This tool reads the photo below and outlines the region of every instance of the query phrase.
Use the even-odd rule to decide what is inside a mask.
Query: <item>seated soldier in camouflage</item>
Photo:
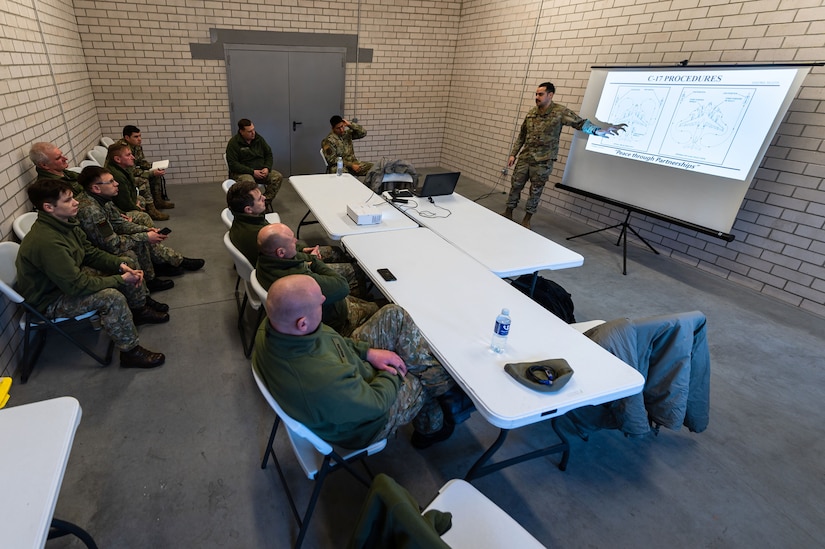
[[[181,274],[185,271],[194,271],[203,267],[205,260],[186,258],[177,252],[162,244],[169,236],[159,233],[156,228],[150,228],[130,222],[123,218],[111,199],[119,193],[119,184],[107,169],[96,166],[87,166],[80,174],[78,181],[85,191],[78,199],[79,207],[77,218],[91,243],[97,247],[116,255],[123,255],[128,252],[135,254],[139,267],[144,271],[147,288],[151,291],[161,291],[174,287],[174,281],[156,278],[156,270],[167,274]]]
[[[325,299],[323,307],[323,322],[344,336],[349,336],[353,330],[362,324],[378,310],[378,305],[350,295],[348,281],[315,255],[297,250],[297,239],[287,225],[277,223],[266,226],[260,230],[257,237],[259,253],[256,269],[256,277],[264,288],[269,288],[275,280],[293,274],[304,274],[313,278],[320,286]]]
[[[257,238],[258,232],[269,223],[265,216],[265,202],[262,194],[254,182],[242,181],[232,185],[227,193],[227,206],[233,214],[233,222],[229,231],[230,242],[255,266],[257,262],[259,253]],[[311,248],[304,241],[298,241],[297,248],[303,252],[319,257],[331,268],[346,279],[350,287],[350,294],[360,297],[366,296],[366,276],[361,269],[352,263],[352,259],[339,247],[317,245]]]
[[[364,176],[372,169],[373,163],[358,160],[354,153],[353,139],[360,139],[366,136],[367,132],[362,126],[344,119],[339,114],[330,118],[331,132],[322,140],[321,148],[327,164],[327,173],[335,173],[337,168],[337,158],[341,156],[346,172],[358,176]]]
[[[150,299],[143,278],[143,272],[129,265],[130,259],[110,254],[91,245],[75,218],[78,208],[69,184],[61,180],[40,178],[28,187],[29,198],[38,211],[37,219],[20,247],[16,263],[19,290],[28,302],[48,318],[72,317],[95,309],[100,314],[102,327],[120,350],[121,367],[148,368],[159,366],[165,361],[164,355],[150,351],[140,346],[136,325],[169,322],[168,306]]]
[[[112,174],[119,184],[119,192],[113,201],[116,207],[133,222],[148,227],[154,227],[153,219],[146,209],[145,198],[139,192],[134,175],[134,157],[129,146],[119,141],[109,146],[107,156],[104,167]]]
[[[78,175],[74,172],[68,170],[68,159],[57,146],[48,142],[38,142],[33,144],[29,152],[29,158],[35,166],[38,177],[58,179],[68,182],[71,186],[75,195],[82,193],[82,189],[77,182]]]
[[[146,160],[142,145],[142,139],[141,130],[133,125],[125,125],[122,132],[123,136],[119,142],[129,145],[135,159],[134,173],[137,186],[148,203],[150,198],[156,209],[172,209],[175,205],[163,197],[161,179],[165,174],[165,169],[152,169],[152,163]],[[152,218],[158,220],[169,219],[166,217]]]
[[[347,448],[361,448],[391,435],[398,427],[412,421],[415,432],[410,440],[415,448],[426,448],[451,436],[454,424],[446,419],[437,399],[455,384],[432,353],[426,341],[405,310],[393,304],[382,308],[347,339],[322,323],[322,305],[325,299],[317,282],[307,275],[291,275],[278,280],[270,287],[265,306],[269,319],[259,327],[252,362],[271,393],[286,412],[328,442]]]
[[[273,154],[271,148],[262,136],[257,134],[253,123],[248,119],[244,118],[238,121],[239,131],[229,141],[226,148],[226,159],[231,178],[237,182],[249,181],[265,185],[264,195],[265,201],[271,203],[281,188],[283,177],[281,173],[273,169]]]

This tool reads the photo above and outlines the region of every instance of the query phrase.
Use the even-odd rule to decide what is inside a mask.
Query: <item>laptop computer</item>
[[[419,197],[428,197],[448,195],[452,194],[454,191],[460,176],[460,172],[447,172],[449,173],[430,174],[426,175],[424,182],[419,188],[413,190],[414,194]]]

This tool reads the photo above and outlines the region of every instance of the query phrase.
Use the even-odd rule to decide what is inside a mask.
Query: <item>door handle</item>
[[[302,122],[293,121],[292,125],[293,131],[293,132],[296,131],[297,126],[302,124]]]

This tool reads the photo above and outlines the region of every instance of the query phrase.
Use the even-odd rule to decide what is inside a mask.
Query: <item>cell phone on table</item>
[[[163,235],[167,235],[171,233],[171,229],[167,227],[161,228],[163,229],[158,230],[158,233]]]
[[[392,274],[390,270],[385,268],[381,268],[377,270],[377,271],[382,278],[386,281],[397,281],[396,277]]]

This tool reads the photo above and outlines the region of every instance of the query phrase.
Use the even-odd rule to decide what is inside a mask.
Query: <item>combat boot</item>
[[[531,213],[526,213],[521,223],[521,225],[528,229],[532,228],[531,227],[531,223],[530,222],[532,215]]]
[[[137,309],[131,309],[134,325],[137,326],[148,324],[159,324],[168,322],[170,318],[168,313],[158,311],[148,306],[144,305],[144,307]]]
[[[509,207],[507,207],[503,213],[501,215],[506,218],[512,220],[513,210],[513,208]]]
[[[128,351],[121,351],[120,356],[120,363],[122,368],[152,368],[160,366],[165,362],[165,356],[161,353],[155,353],[138,345]]]
[[[152,220],[158,221],[169,220],[169,215],[161,212],[156,208],[154,204],[147,204],[145,209],[146,213],[148,213]]]
[[[153,201],[156,208],[159,209],[172,209],[176,206],[174,203],[165,199],[158,185],[152,188]]]

